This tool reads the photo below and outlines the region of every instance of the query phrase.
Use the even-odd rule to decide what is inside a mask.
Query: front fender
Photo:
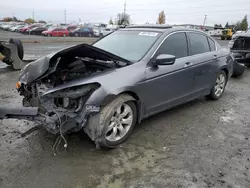
[[[125,87],[123,87],[113,90],[109,90],[102,87],[99,88],[93,92],[91,96],[90,96],[86,102],[87,106],[88,105],[105,106],[106,105],[119,95],[119,94],[127,92],[130,93],[130,92],[135,94],[136,96],[137,94],[134,88],[135,87],[127,86]]]

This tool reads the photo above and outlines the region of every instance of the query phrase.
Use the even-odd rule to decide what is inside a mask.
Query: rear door
[[[193,78],[194,74],[190,65],[190,57],[188,57],[188,45],[187,38],[185,32],[177,32],[169,35],[161,45],[157,51],[153,58],[155,58],[159,55],[164,54],[170,54],[175,56],[177,61],[172,65],[164,65],[156,67],[152,67],[150,66],[146,68],[147,80],[143,85],[143,89],[147,92],[146,97],[147,114],[152,114],[167,108],[177,105],[186,101],[192,98],[193,91],[192,88],[193,82]]]
[[[211,79],[213,78],[214,72],[212,72],[212,67],[214,63],[216,63],[219,56],[218,52],[216,50],[214,45],[210,47],[209,43],[208,38],[207,36],[197,32],[188,32],[189,46],[190,50],[190,54],[189,54],[192,59],[192,65],[194,73],[194,92],[198,95],[207,94],[207,93],[211,88]],[[214,41],[209,41],[212,42]]]
[[[59,37],[63,36],[64,33],[65,35],[65,29],[60,28],[58,32],[58,36],[61,36]]]
[[[58,27],[56,30],[55,28],[52,32],[52,36],[56,36],[54,37],[58,36],[59,32],[59,31]]]

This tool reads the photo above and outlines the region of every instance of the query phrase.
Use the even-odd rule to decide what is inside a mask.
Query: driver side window
[[[188,56],[188,47],[186,34],[183,32],[179,32],[181,33],[175,33],[167,37],[160,47],[157,52],[157,56],[163,54],[168,54],[173,55],[177,58],[180,58]]]

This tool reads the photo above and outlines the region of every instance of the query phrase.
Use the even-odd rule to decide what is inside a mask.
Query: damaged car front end
[[[249,29],[246,33],[242,33],[235,35],[229,43],[228,46],[230,49],[234,58],[237,63],[237,65],[236,69],[238,74],[243,74],[244,70],[245,70],[244,66],[250,66],[250,31]]]
[[[79,131],[85,127],[88,117],[94,115],[100,111],[100,103],[96,103],[89,101],[90,97],[94,91],[101,87],[97,77],[108,72],[113,71],[120,67],[128,65],[128,61],[112,54],[111,54],[89,45],[81,44],[58,52],[37,60],[25,66],[20,73],[19,80],[16,84],[16,88],[23,99],[22,103],[23,107],[19,108],[8,108],[6,107],[0,108],[0,119],[8,118],[23,119],[34,121],[39,125],[41,124],[48,131],[54,134],[63,134],[70,131]],[[80,57],[80,54],[85,54]]]

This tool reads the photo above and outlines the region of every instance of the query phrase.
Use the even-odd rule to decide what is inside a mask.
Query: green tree
[[[131,16],[125,13],[119,13],[117,14],[116,23],[118,25],[129,25],[131,21],[130,17]]]
[[[112,18],[110,18],[109,23],[109,25],[113,25],[113,21]]]
[[[11,19],[13,19],[13,21],[18,22],[18,20],[15,16]]]
[[[228,28],[229,26],[228,21],[225,26],[225,28]]]
[[[248,29],[248,25],[247,16],[246,14],[240,24],[240,28],[242,31],[246,31]]]
[[[164,11],[161,11],[158,16],[158,20],[157,23],[160,24],[165,24],[165,15]]]
[[[235,25],[234,26],[235,31],[241,30],[241,21],[237,21]]]

